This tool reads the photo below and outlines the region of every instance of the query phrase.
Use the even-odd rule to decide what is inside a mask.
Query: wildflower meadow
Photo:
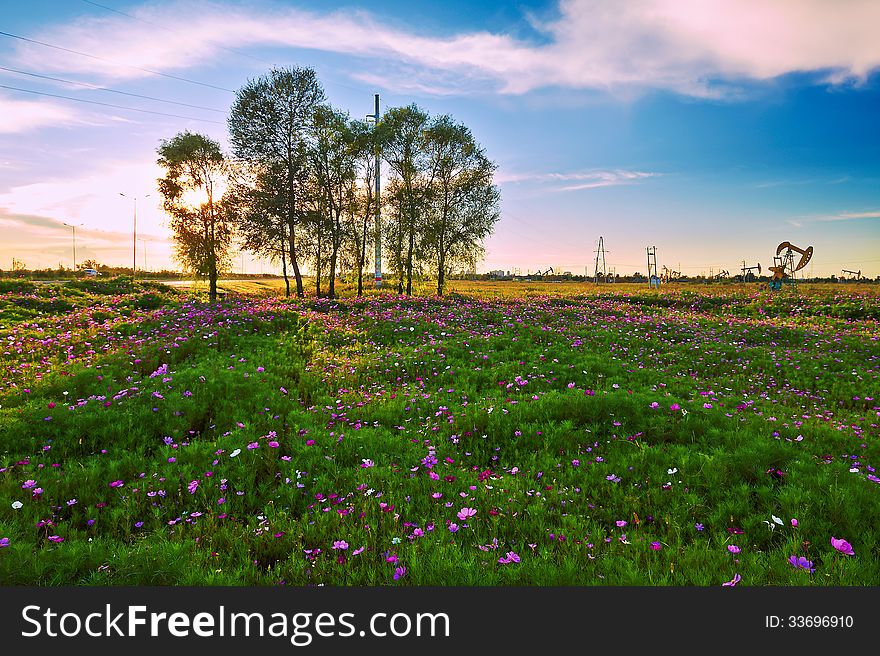
[[[332,300],[232,293],[212,304],[200,293],[118,278],[41,285],[26,281],[0,281],[0,583],[7,585],[171,585],[490,586],[513,585],[780,586],[860,586],[880,584],[880,431],[880,291],[876,286],[826,285],[773,292],[756,285],[542,288],[462,286],[446,297],[376,294]]]

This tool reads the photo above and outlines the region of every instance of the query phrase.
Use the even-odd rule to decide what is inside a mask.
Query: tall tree
[[[227,122],[234,155],[241,160],[264,166],[270,165],[281,175],[284,189],[283,203],[288,243],[288,258],[294,272],[298,297],[304,294],[297,241],[303,228],[304,212],[300,196],[303,191],[304,180],[303,171],[307,164],[307,144],[311,134],[315,110],[324,102],[325,93],[313,69],[295,67],[273,70],[266,76],[250,81],[238,91]]]
[[[411,295],[414,261],[418,245],[417,240],[425,193],[430,187],[431,181],[425,177],[428,167],[425,146],[425,131],[429,123],[428,114],[414,104],[406,107],[390,109],[383,117],[378,127],[383,157],[400,179],[403,210],[399,218],[403,221],[403,229],[405,240],[405,258],[406,294]]]
[[[455,264],[473,266],[482,254],[482,241],[490,235],[499,217],[499,193],[493,182],[493,175],[497,166],[489,160],[467,127],[445,115],[435,119],[425,133],[425,147],[428,155],[431,187],[427,200],[429,204],[424,231],[426,246],[433,258],[437,280],[437,294],[442,296],[447,274]]]
[[[328,266],[329,279],[328,288],[328,296],[334,299],[336,295],[335,283],[340,249],[347,235],[347,226],[343,221],[343,215],[349,207],[349,193],[356,176],[357,141],[347,116],[328,107],[322,107],[316,111],[315,124],[315,137],[310,159],[317,187],[324,201],[322,205],[326,213],[326,221],[322,222],[326,229],[330,254]]]
[[[348,223],[349,243],[351,247],[351,256],[357,279],[357,297],[363,296],[363,281],[367,255],[367,244],[374,218],[377,200],[375,196],[375,178],[378,148],[374,132],[365,121],[351,121],[350,128],[354,138],[353,143],[356,174],[350,180],[346,195],[346,215]]]
[[[208,276],[210,301],[216,301],[218,272],[228,264],[228,255],[232,234],[229,209],[219,200],[226,171],[226,161],[218,143],[205,136],[185,131],[168,140],[162,142],[158,150],[158,163],[165,171],[165,176],[157,181],[163,200],[163,207],[171,217],[171,227],[174,234],[176,258],[191,270]]]

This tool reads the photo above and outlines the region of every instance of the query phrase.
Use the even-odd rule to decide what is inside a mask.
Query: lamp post
[[[132,278],[134,282],[136,275],[136,248],[137,238],[136,234],[137,224],[137,202],[138,198],[134,196],[129,196],[119,191],[119,195],[125,197],[133,199],[134,203],[133,233],[133,271]],[[149,197],[151,194],[146,194],[143,198]]]
[[[73,248],[73,270],[74,276],[76,271],[76,245],[75,230],[77,226],[73,224],[63,223],[63,225],[67,226],[72,228]],[[79,224],[77,225],[81,226],[84,224]]]

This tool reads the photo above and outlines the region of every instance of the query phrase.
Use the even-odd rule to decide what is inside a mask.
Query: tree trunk
[[[442,244],[441,247],[438,265],[438,274],[437,295],[442,297],[445,281],[445,254],[442,249]]]
[[[361,249],[359,254],[358,267],[358,279],[357,296],[360,297],[363,295],[363,271],[365,263],[366,253],[366,245],[368,221],[368,216],[366,213],[362,225],[362,236]],[[369,212],[369,203],[366,211]]]
[[[289,236],[289,255],[295,278],[297,292],[297,296],[301,298],[304,296],[303,284],[301,272],[299,268],[296,252],[295,241],[292,229]]]
[[[328,298],[335,299],[335,272],[338,248],[334,243],[330,261],[329,281]]]
[[[209,261],[209,302],[214,303],[217,299],[217,276],[216,253],[215,230],[215,218],[212,199],[210,191],[208,196],[209,218],[209,222],[208,226],[209,232],[208,238],[209,242],[209,251],[208,255]]]
[[[281,237],[280,250],[282,267],[283,277],[285,282],[286,292],[286,296],[289,297],[291,292],[290,286],[290,282],[287,271],[287,260],[284,245],[284,237],[283,233]]]
[[[317,252],[316,275],[316,298],[321,298],[321,278],[322,264],[321,260],[322,234],[319,227],[318,235]]]
[[[406,295],[409,296],[412,294],[412,279],[413,257],[415,236],[414,233],[414,221],[411,221],[410,225],[408,247],[407,253],[406,270],[407,281],[406,288]]]

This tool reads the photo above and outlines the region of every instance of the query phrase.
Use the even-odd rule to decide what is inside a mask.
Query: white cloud
[[[863,219],[869,219],[880,218],[880,211],[874,210],[875,211],[852,212],[844,212],[834,215],[823,217],[818,220],[827,221],[845,221]]]
[[[880,64],[880,39],[876,38],[876,26],[880,24],[880,3],[873,0],[851,0],[839,3],[818,0],[636,0],[624,3],[599,0],[561,0],[558,18],[542,23],[527,17],[548,39],[540,45],[488,30],[443,36],[425,36],[385,25],[365,11],[308,12],[280,4],[257,10],[227,5],[182,1],[160,5],[150,4],[131,10],[138,17],[161,25],[186,26],[186,38],[157,38],[156,27],[118,16],[91,17],[47,30],[39,39],[84,52],[100,53],[104,61],[51,51],[29,44],[19,45],[19,58],[59,71],[98,74],[108,79],[148,76],[131,66],[170,72],[221,61],[230,48],[264,46],[312,49],[373,58],[371,81],[393,88],[438,93],[468,93],[488,90],[517,95],[545,87],[604,90],[624,95],[638,89],[657,88],[695,96],[716,96],[727,93],[716,86],[721,80],[763,80],[798,71],[821,71],[830,84],[862,79]]]
[[[79,122],[74,112],[55,103],[38,100],[21,100],[0,96],[0,134],[17,134],[43,127],[56,127]]]
[[[543,184],[550,183],[572,182],[573,184],[552,187],[550,191],[564,192],[603,187],[631,184],[641,180],[661,175],[654,172],[637,171],[620,169],[612,170],[595,170],[571,172],[529,173],[501,173],[494,178],[498,184],[513,184],[527,182]]]
[[[129,234],[133,223],[134,200],[120,196],[119,192],[138,197],[138,217],[139,231],[158,233],[163,231],[161,227],[164,216],[159,208],[160,198],[156,189],[156,180],[162,175],[157,163],[147,161],[117,161],[97,162],[91,167],[59,179],[51,179],[13,187],[0,195],[0,207],[8,215],[46,217],[61,222],[85,223],[87,229],[96,229],[111,232],[118,231]]]

